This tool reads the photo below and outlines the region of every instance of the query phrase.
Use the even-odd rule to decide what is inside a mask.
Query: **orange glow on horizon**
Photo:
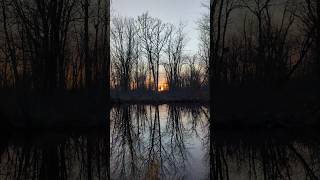
[[[163,82],[165,83],[159,83],[158,87],[158,91],[161,92],[168,90],[168,86],[167,83]]]

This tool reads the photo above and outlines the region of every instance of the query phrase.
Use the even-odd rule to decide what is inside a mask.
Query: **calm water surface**
[[[121,105],[113,108],[106,117],[110,117],[110,129],[98,130],[76,131],[8,133],[2,133],[0,137],[0,180],[33,179],[47,179],[51,180],[64,179],[80,180],[107,179],[151,179],[211,179],[221,180],[225,179],[240,180],[256,179],[267,180],[315,180],[320,179],[320,139],[318,135],[304,136],[293,136],[285,132],[256,132],[213,131],[209,132],[209,113],[207,107],[190,105],[186,106],[176,105],[144,106],[140,105]]]
[[[114,108],[111,113],[111,174],[114,179],[129,179],[132,177],[139,179],[156,179],[160,177],[164,179],[207,179],[209,176],[208,140],[208,109],[204,107],[184,106],[174,106],[163,105],[159,106],[122,106],[118,108]]]

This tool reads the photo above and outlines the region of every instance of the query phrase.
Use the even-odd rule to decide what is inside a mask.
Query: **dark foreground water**
[[[96,179],[151,179],[211,179],[225,179],[244,180],[251,179],[292,180],[309,179],[313,180],[320,179],[320,139],[318,135],[310,133],[302,135],[295,132],[291,133],[280,130],[274,131],[264,131],[254,129],[245,131],[225,130],[209,131],[209,113],[207,107],[199,106],[164,105],[158,106],[144,106],[132,105],[114,107],[110,112],[110,129],[96,129],[76,131],[38,132],[23,132],[1,133],[0,140],[0,179],[48,179],[52,180],[63,179],[85,180]]]

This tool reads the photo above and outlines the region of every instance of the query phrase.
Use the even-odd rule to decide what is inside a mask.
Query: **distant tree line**
[[[168,90],[171,91],[181,88],[189,87],[196,88],[201,88],[204,75],[203,67],[198,60],[198,55],[189,55],[185,53],[185,48],[187,40],[187,36],[184,32],[184,27],[183,23],[177,26],[164,22],[157,18],[151,17],[147,12],[136,18],[132,18],[116,16],[112,18],[111,29],[112,79],[112,87],[122,91],[135,90],[149,90],[157,92],[159,89],[159,82],[160,74],[163,73],[168,86]]]
[[[0,53],[0,88],[7,89],[11,88],[44,92],[52,92],[57,90],[94,89],[92,88],[108,90],[109,83],[108,79],[110,59],[110,44],[109,40],[110,18],[110,2],[99,0],[33,0],[28,1],[20,0],[1,0]]]
[[[206,53],[211,52],[205,55],[209,65],[210,81],[213,86],[217,86],[230,85],[234,86],[253,85],[259,85],[271,87],[277,86],[285,83],[289,80],[299,81],[306,81],[319,80],[320,66],[319,54],[320,20],[320,2],[316,0],[299,0],[297,1],[289,0],[210,0],[210,14],[204,15],[200,28],[203,34],[208,37],[201,38],[202,42],[202,52]],[[207,50],[211,47],[211,51]],[[211,57],[210,62],[208,56]]]

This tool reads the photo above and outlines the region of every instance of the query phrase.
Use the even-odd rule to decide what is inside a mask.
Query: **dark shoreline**
[[[114,105],[162,105],[166,104],[173,105],[193,105],[206,106],[210,105],[210,100],[159,100],[155,101],[151,100],[119,100],[111,99],[111,104]]]
[[[280,89],[252,88],[234,88],[216,89],[214,99],[214,121],[216,121],[216,125],[222,129],[235,129],[240,128],[249,129],[269,129],[278,128],[282,129],[311,128],[320,126],[320,106],[318,102],[318,91],[305,86],[298,89],[291,87]],[[17,93],[13,91],[1,91],[0,96],[2,100],[0,104],[0,126],[5,127],[12,126],[16,128],[56,129],[89,128],[97,128],[104,125],[107,113],[108,105],[102,98],[97,95],[89,95],[83,92],[56,94],[50,97],[33,94],[26,96],[17,96]],[[210,101],[208,97],[208,92],[202,91],[197,92],[189,91],[184,94],[180,93],[162,93],[157,95],[139,92],[135,93],[111,95],[111,106],[134,105],[165,105],[163,104],[182,106],[201,106],[210,107]],[[30,126],[25,125],[31,122]]]
[[[221,141],[228,141],[238,139],[254,140],[269,139],[278,139],[282,140],[291,139],[313,139],[320,140],[320,134],[319,130],[320,124],[311,126],[304,126],[292,128],[276,127],[250,126],[237,126],[237,127],[229,125],[214,124],[213,131],[214,136]],[[75,127],[58,127],[46,128],[28,127],[30,128],[14,127],[12,126],[8,127],[0,126],[0,137],[20,137],[26,138],[30,136],[33,137],[39,137],[46,134],[59,134],[64,136],[83,135],[89,135],[96,134],[103,135],[109,132],[109,130],[105,128],[93,127],[73,128]]]

